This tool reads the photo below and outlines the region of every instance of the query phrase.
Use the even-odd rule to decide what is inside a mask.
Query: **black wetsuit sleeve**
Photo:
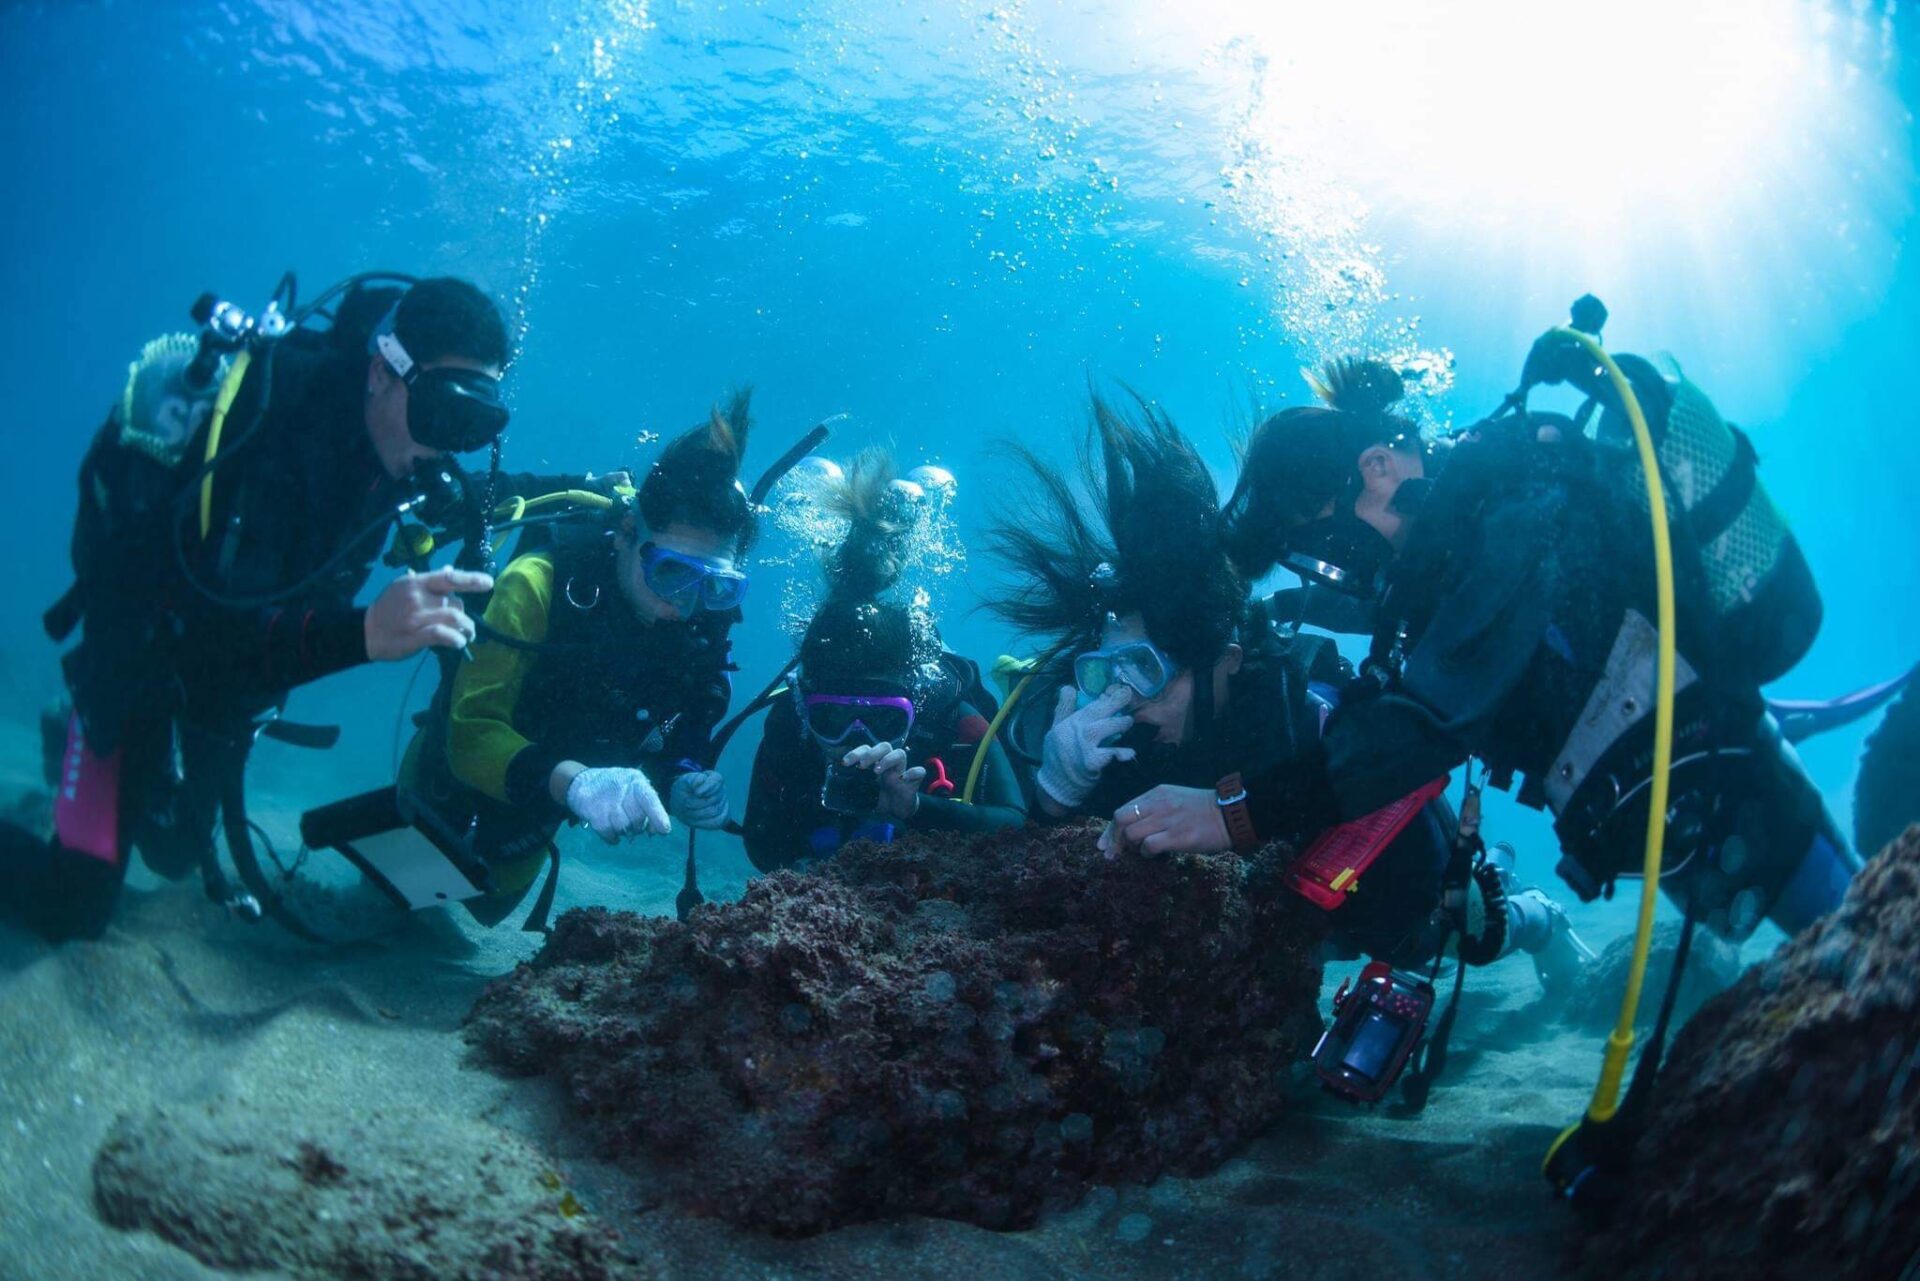
[[[987,745],[985,763],[977,786],[974,803],[968,805],[958,797],[923,796],[909,826],[914,831],[987,832],[1020,825],[1027,818],[1021,789],[1010,760],[999,741]],[[964,786],[965,771],[973,765],[970,757],[961,768],[956,783]]]
[[[220,611],[204,615],[192,631],[204,674],[256,673],[263,690],[285,691],[369,661],[365,638],[365,608],[346,605],[286,606],[248,611]]]
[[[769,710],[753,765],[743,825],[743,841],[750,861],[762,872],[771,872],[800,860],[810,853],[808,823],[818,809],[819,763],[803,739],[799,720],[789,701],[781,700]]]
[[[1494,722],[1522,684],[1552,620],[1558,573],[1550,517],[1560,491],[1553,490],[1505,503],[1484,516],[1472,555],[1452,582],[1409,657],[1401,684],[1395,691],[1344,704],[1330,720],[1318,752],[1245,779],[1254,828],[1262,837],[1301,841],[1332,824],[1364,816],[1447,773],[1490,741]]]

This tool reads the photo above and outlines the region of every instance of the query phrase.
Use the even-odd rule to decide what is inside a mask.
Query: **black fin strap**
[[[561,864],[561,855],[557,842],[548,841],[549,867],[545,881],[533,906],[522,925],[522,931],[544,935],[551,935],[550,914],[555,901]]]

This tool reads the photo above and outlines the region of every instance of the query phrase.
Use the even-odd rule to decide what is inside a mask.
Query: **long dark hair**
[[[987,550],[1008,568],[1011,587],[988,606],[1028,636],[1081,649],[1096,644],[1106,615],[1141,614],[1148,635],[1181,665],[1200,669],[1218,660],[1244,620],[1248,590],[1227,556],[1214,479],[1197,452],[1160,408],[1129,392],[1133,404],[1123,412],[1097,393],[1092,396],[1092,430],[1099,456],[1083,455],[1084,500],[1066,474],[1021,446],[1009,447],[1027,474],[1027,483],[1001,508],[988,532]]]
[[[828,484],[821,500],[826,509],[848,521],[848,533],[826,560],[827,597],[809,623],[800,647],[802,677],[810,689],[855,680],[888,679],[914,687],[916,670],[938,651],[937,634],[924,610],[880,598],[896,585],[906,566],[913,519],[909,498],[895,483],[895,464],[886,450],[869,449],[854,458],[843,476]]]
[[[751,388],[743,388],[731,394],[724,408],[714,405],[707,421],[688,430],[668,444],[653,464],[638,491],[639,513],[649,529],[657,531],[679,522],[732,537],[736,556],[744,555],[757,533],[757,520],[738,476],[751,426],[750,410]]]
[[[1390,366],[1377,360],[1348,357],[1333,362],[1309,382],[1327,407],[1297,407],[1277,412],[1254,429],[1243,451],[1241,474],[1223,513],[1228,548],[1240,573],[1251,583],[1265,575],[1284,553],[1288,529],[1318,516],[1327,504],[1358,486],[1358,456],[1373,445],[1419,439],[1419,429],[1412,421],[1389,410],[1404,395],[1404,382]]]

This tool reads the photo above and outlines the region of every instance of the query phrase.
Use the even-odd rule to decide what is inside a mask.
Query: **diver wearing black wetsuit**
[[[243,815],[240,774],[259,725],[293,688],[369,660],[369,633],[378,630],[389,660],[471,635],[452,592],[487,587],[486,576],[446,571],[391,586],[379,601],[382,628],[369,629],[368,608],[355,605],[402,505],[426,492],[408,462],[431,463],[446,520],[464,531],[486,485],[461,486],[459,468],[439,449],[483,446],[506,421],[495,387],[507,355],[504,326],[491,302],[465,282],[436,279],[402,290],[356,287],[344,295],[330,330],[295,329],[252,358],[228,412],[217,465],[207,466],[208,416],[161,449],[134,406],[135,383],[95,438],[80,471],[80,505],[72,546],[76,585],[47,617],[56,641],[84,622],[83,639],[63,659],[76,725],[62,770],[109,761],[117,786],[101,803],[118,812],[100,831],[118,832],[107,848],[87,852],[9,837],[0,864],[0,898],[50,938],[97,935],[110,914],[133,847],[164,876],[180,877],[199,864],[216,885],[211,833],[218,811]],[[446,437],[429,444],[410,437],[418,411],[452,401]],[[553,487],[530,477],[499,477],[499,495]],[[385,444],[378,438],[376,405],[397,413]],[[395,602],[405,607],[405,635],[394,634]]]
[[[466,904],[478,920],[492,925],[513,909],[537,874],[558,828],[574,814],[554,795],[549,778],[564,761],[592,769],[633,768],[644,774],[660,796],[671,795],[677,778],[707,770],[713,729],[725,714],[731,694],[730,628],[740,620],[739,609],[695,611],[686,619],[641,620],[617,581],[616,554],[609,536],[599,529],[569,529],[550,548],[520,555],[503,571],[486,613],[473,662],[459,665],[404,759],[399,783],[435,809],[454,831],[474,833],[474,851],[490,870],[491,893]]]
[[[980,682],[978,666],[957,654],[941,654],[938,679],[915,697],[916,715],[904,742],[893,744],[906,752],[905,768],[925,770],[912,816],[894,817],[869,811],[840,814],[822,803],[830,765],[869,740],[865,736],[828,747],[820,743],[805,723],[800,688],[770,708],[755,760],[744,822],[746,853],[763,873],[831,856],[848,840],[890,841],[905,831],[984,832],[1018,825],[1025,817],[1018,780],[1003,748],[997,742],[989,746],[972,805],[959,798],[997,704]]]
[[[1609,417],[1593,441],[1568,421],[1536,416],[1492,427],[1454,449],[1443,473],[1411,511],[1403,548],[1380,557],[1389,587],[1378,612],[1375,655],[1398,679],[1358,683],[1327,728],[1322,750],[1308,766],[1246,774],[1247,810],[1260,836],[1303,840],[1322,827],[1369,813],[1476,755],[1487,762],[1496,787],[1521,776],[1520,802],[1553,810],[1564,854],[1560,874],[1588,900],[1639,869],[1653,728],[1654,576],[1639,470]],[[1743,938],[1767,915],[1791,934],[1836,905],[1858,863],[1763,706],[1754,667],[1803,650],[1818,622],[1818,603],[1791,540],[1780,543],[1778,577],[1749,590],[1755,599],[1769,589],[1793,605],[1767,611],[1745,636],[1716,623],[1699,549],[1742,519],[1737,501],[1707,499],[1675,523],[1679,653],[1672,785],[1663,886],[1719,933]],[[1300,458],[1318,450],[1337,471],[1355,456],[1402,449],[1399,421],[1375,410],[1291,411],[1332,416],[1274,433],[1271,464],[1301,475]],[[1712,410],[1687,384],[1668,384],[1646,362],[1620,358],[1659,432],[1677,401],[1699,418]],[[1290,504],[1310,519],[1272,536],[1310,547],[1302,531],[1335,532],[1348,549],[1367,545],[1354,512],[1327,501],[1334,514],[1311,520],[1314,501]],[[1262,518],[1257,485],[1242,481],[1254,499],[1234,514],[1244,523]],[[1753,498],[1735,463],[1734,500]],[[1358,478],[1341,503],[1365,500]]]
[[[1196,725],[1180,744],[1156,743],[1154,727],[1136,723],[1115,745],[1134,750],[1134,758],[1108,764],[1093,792],[1060,822],[1109,815],[1129,800],[1163,784],[1212,789],[1217,779],[1237,769],[1250,776],[1283,775],[1297,765],[1310,769],[1324,722],[1352,674],[1329,641],[1315,636],[1281,637],[1257,617],[1243,635],[1241,669],[1228,678],[1227,697],[1204,728]],[[1456,823],[1448,801],[1436,798],[1392,841],[1331,916],[1339,947],[1409,967],[1429,959],[1439,939],[1429,920],[1437,901]],[[1036,777],[1058,687],[1070,677],[1062,673],[1028,691],[1008,728],[1009,745],[1030,787]],[[1035,804],[1031,812],[1045,820],[1045,807]]]

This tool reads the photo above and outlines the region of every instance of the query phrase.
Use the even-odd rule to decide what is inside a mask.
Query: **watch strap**
[[[1241,853],[1251,852],[1259,843],[1247,804],[1248,794],[1241,775],[1237,772],[1220,779],[1216,785],[1216,803],[1219,807],[1234,850]]]

